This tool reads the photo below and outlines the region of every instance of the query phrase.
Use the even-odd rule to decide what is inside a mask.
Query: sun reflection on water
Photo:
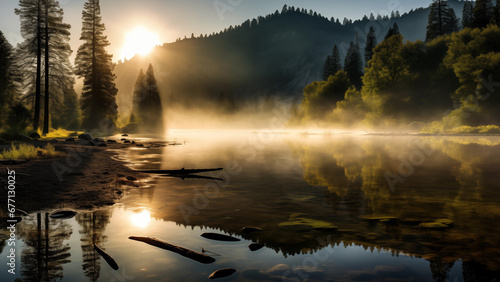
[[[141,211],[143,212],[138,213],[134,213],[132,214],[130,219],[133,225],[140,228],[146,228],[151,220],[150,214],[149,211],[145,210]]]

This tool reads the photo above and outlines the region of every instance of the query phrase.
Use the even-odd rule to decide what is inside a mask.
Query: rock
[[[69,219],[73,217],[77,214],[75,211],[59,211],[52,213],[50,216],[50,218],[59,219]]]
[[[136,177],[130,176],[126,176],[126,179],[130,181],[135,181],[138,179]]]
[[[142,144],[136,144],[137,147],[144,147],[144,145]]]
[[[247,247],[252,251],[256,251],[264,247],[264,245],[262,244],[256,243],[252,243]]]
[[[92,141],[93,143],[94,139],[90,134],[84,133],[82,134],[81,134],[77,137],[80,139],[86,140],[88,141]]]
[[[107,147],[108,145],[106,143],[102,142],[100,143],[98,143],[97,146],[102,147]]]
[[[216,279],[230,276],[231,275],[238,270],[231,268],[224,268],[222,269],[216,270],[216,271],[212,273],[209,277],[209,279]]]
[[[128,139],[124,138],[119,139],[122,141],[126,141]]]
[[[103,142],[105,141],[101,138],[94,138],[94,140],[93,141],[97,143],[99,142]]]
[[[64,141],[71,142],[75,141],[75,138],[68,138]]]
[[[129,136],[127,135],[129,134],[123,134],[120,136],[125,137]]]
[[[126,140],[122,143],[127,144],[131,143],[131,141],[127,140]]]
[[[33,133],[29,134],[29,137],[33,139],[39,139],[41,136],[36,132],[31,132]]]
[[[132,141],[131,144],[136,144],[136,142],[134,141]]]
[[[266,272],[267,273],[271,275],[279,275],[277,276],[283,275],[284,272],[288,270],[291,270],[290,266],[289,266],[285,264],[278,264],[268,269]]]
[[[81,140],[83,141],[79,142],[79,145],[86,146],[96,146],[96,142],[95,144],[92,140]]]
[[[112,139],[108,140],[107,139],[107,143],[117,143],[117,141],[115,140],[110,140]]]

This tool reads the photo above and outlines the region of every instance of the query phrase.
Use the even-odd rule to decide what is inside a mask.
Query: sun
[[[130,59],[137,54],[142,55],[147,55],[155,46],[160,44],[159,40],[158,35],[143,27],[136,27],[136,28],[128,32],[126,36],[124,44],[122,50],[121,58],[126,59]]]

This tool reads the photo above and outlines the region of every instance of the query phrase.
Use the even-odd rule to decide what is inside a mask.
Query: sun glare
[[[147,210],[143,210],[142,212],[138,213],[133,213],[131,216],[131,221],[134,226],[141,228],[146,228],[148,225],[151,219],[150,214]]]
[[[127,33],[126,38],[124,44],[122,48],[122,53],[121,58],[127,59],[131,59],[135,54],[143,55],[147,55],[155,46],[160,44],[159,40],[158,35],[143,27],[137,27]]]

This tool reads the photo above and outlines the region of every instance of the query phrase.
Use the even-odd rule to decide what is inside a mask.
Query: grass
[[[8,160],[13,159],[38,159],[56,157],[64,156],[64,153],[56,151],[54,147],[50,144],[48,144],[43,148],[35,147],[34,145],[22,143],[17,145],[12,142],[11,148],[0,153],[0,159]]]
[[[83,133],[84,132],[70,131],[63,129],[60,128],[56,129],[51,129],[48,134],[47,134],[41,138],[44,139],[63,138],[65,138],[74,136],[78,136],[78,135]],[[41,131],[37,132],[41,135],[42,135]]]

